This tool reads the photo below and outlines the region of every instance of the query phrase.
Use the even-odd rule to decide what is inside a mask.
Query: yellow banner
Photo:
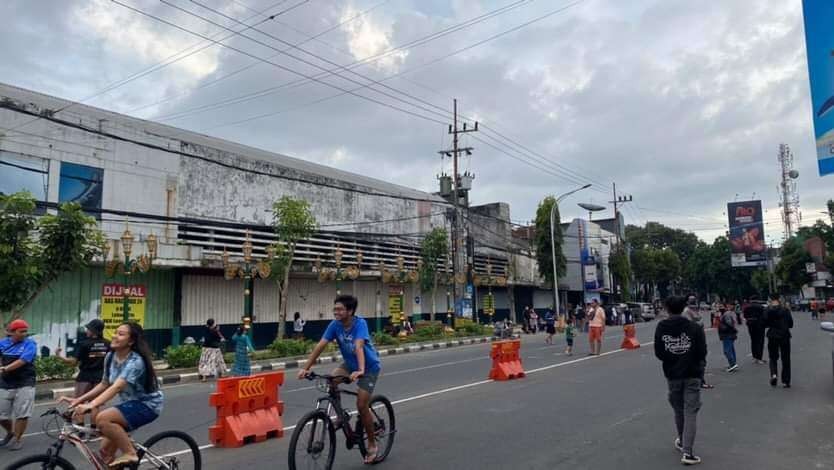
[[[129,319],[136,322],[144,328],[146,297],[146,290],[144,286],[140,285],[129,286],[125,292],[123,285],[115,284],[103,284],[101,303],[101,318],[105,325],[103,337],[108,339],[112,338],[117,328],[124,320],[124,303],[125,295],[128,295],[128,301]]]

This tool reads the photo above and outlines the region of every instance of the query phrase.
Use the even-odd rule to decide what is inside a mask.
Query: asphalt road
[[[638,325],[638,336],[644,347],[635,351],[617,350],[623,334],[618,327],[607,328],[603,356],[589,358],[586,335],[578,335],[575,356],[565,357],[563,338],[553,346],[544,345],[544,335],[524,335],[522,353],[527,378],[508,382],[487,382],[489,345],[477,345],[385,357],[377,391],[395,402],[398,432],[391,457],[378,467],[402,469],[537,468],[617,469],[621,468],[662,469],[678,466],[680,456],[673,447],[674,427],[665,392],[665,382],[650,344],[656,322]],[[708,332],[709,353],[708,378],[717,388],[704,393],[695,452],[703,458],[702,468],[814,469],[834,467],[834,386],[831,374],[831,338],[803,315],[798,314],[793,343],[794,381],[792,390],[769,387],[767,366],[752,365],[745,330],[736,345],[741,369],[732,375],[723,371],[726,365],[715,331]],[[247,467],[285,468],[290,429],[284,438],[234,449],[218,449],[208,446],[207,430],[215,415],[207,403],[212,383],[167,386],[164,416],[135,434],[139,440],[164,429],[179,429],[191,433],[203,448],[204,469]],[[291,369],[280,392],[285,405],[284,426],[289,428],[311,407],[318,394],[310,382],[296,380]],[[0,449],[0,463],[45,449],[52,440],[39,432],[42,422],[38,417],[31,423],[24,450],[13,453]],[[347,451],[341,443],[337,450],[335,469],[364,468],[358,450]],[[70,448],[63,453],[76,463],[78,459]],[[316,368],[326,373],[332,364]],[[49,404],[38,404],[36,411],[44,410]]]

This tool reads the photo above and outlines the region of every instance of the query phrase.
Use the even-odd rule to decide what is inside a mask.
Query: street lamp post
[[[550,215],[550,225],[551,245],[553,269],[553,279],[554,299],[555,315],[559,316],[559,304],[558,283],[557,266],[555,244],[555,236],[554,221],[555,211],[561,201],[565,198],[577,192],[588,188],[592,186],[590,183],[558,196],[551,208]],[[581,280],[584,284],[584,279]]]
[[[225,280],[231,280],[239,276],[244,279],[244,306],[243,323],[248,324],[253,321],[253,295],[254,279],[258,277],[265,279],[269,277],[271,273],[271,265],[266,261],[262,261],[254,262],[252,255],[253,247],[249,231],[247,229],[245,241],[242,246],[243,256],[243,262],[238,264],[231,263],[229,259],[229,255],[225,248],[222,258]],[[271,246],[266,249],[267,253],[267,259],[272,260],[274,256],[274,250]],[[251,328],[247,331],[251,338],[253,331]]]
[[[158,243],[156,236],[152,233],[146,237],[147,254],[141,255],[135,258],[131,258],[133,247],[134,237],[126,223],[125,230],[120,238],[123,259],[114,259],[108,262],[106,258],[111,250],[110,240],[105,242],[104,251],[104,256],[105,274],[109,277],[114,277],[117,271],[122,273],[124,281],[122,289],[123,303],[123,321],[129,321],[130,317],[130,292],[128,284],[128,277],[137,271],[144,273],[149,271],[157,253]]]

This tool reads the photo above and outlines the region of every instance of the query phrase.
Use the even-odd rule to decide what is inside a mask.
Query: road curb
[[[450,348],[467,345],[488,343],[500,339],[493,337],[482,337],[440,342],[421,343],[399,347],[381,349],[377,352],[381,356],[397,355]],[[301,359],[291,359],[278,362],[253,364],[251,368],[252,372],[295,369],[301,367],[305,361]],[[200,380],[198,372],[187,372],[187,373],[163,375],[160,379],[163,385],[167,385],[196,382]],[[64,396],[71,396],[75,392],[73,387],[40,390],[36,392],[36,401],[56,400]],[[321,357],[317,360],[317,364],[326,364],[339,362],[343,359],[339,353]],[[514,339],[520,338],[520,335],[513,335]]]

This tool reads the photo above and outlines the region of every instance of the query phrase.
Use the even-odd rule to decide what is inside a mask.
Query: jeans
[[[736,365],[736,354],[734,346],[735,339],[726,338],[722,340],[723,346],[723,351],[730,367]]]
[[[685,379],[668,379],[668,400],[674,411],[676,428],[679,437],[685,454],[692,454],[696,434],[697,424],[697,414],[701,406],[700,392],[701,388],[701,382],[699,378],[689,378]]]
[[[776,376],[778,372],[778,361],[781,355],[782,365],[781,382],[788,385],[791,383],[791,357],[790,338],[776,339],[778,338],[769,338],[768,344],[768,348],[770,363],[770,370],[771,376]]]

